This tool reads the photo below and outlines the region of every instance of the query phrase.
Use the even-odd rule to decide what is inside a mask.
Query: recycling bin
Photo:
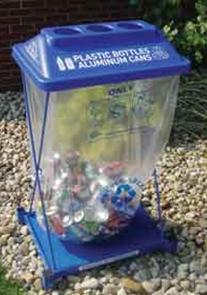
[[[19,218],[22,223],[26,223],[29,227],[47,267],[53,274],[61,269],[59,273],[80,270],[126,257],[130,255],[157,249],[168,250],[159,228],[155,226],[141,205],[141,194],[144,185],[154,171],[156,162],[167,142],[171,128],[176,104],[180,75],[189,71],[190,65],[189,61],[177,53],[158,28],[146,22],[134,20],[45,28],[35,37],[13,47],[13,57],[21,68],[25,97],[25,102],[32,160],[33,189],[30,200],[30,207],[28,211],[19,208]],[[146,238],[149,227],[149,234]]]

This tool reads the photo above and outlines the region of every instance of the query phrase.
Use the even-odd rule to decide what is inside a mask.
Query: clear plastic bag
[[[150,176],[161,153],[167,142],[171,128],[176,104],[179,81],[179,76],[131,81],[124,83],[99,86],[50,93],[44,143],[40,165],[41,169],[41,183],[45,201],[47,214],[51,229],[64,238],[69,238],[81,241],[88,241],[108,237],[117,233],[128,224],[135,214],[140,202],[141,187]],[[46,94],[35,87],[32,83],[28,80],[30,109],[34,135],[36,152],[38,152],[44,114],[45,98]],[[37,190],[36,201],[36,209],[41,225],[43,218]]]

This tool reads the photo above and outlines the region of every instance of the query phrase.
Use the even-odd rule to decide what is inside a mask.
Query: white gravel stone
[[[23,274],[23,277],[26,283],[32,283],[34,280],[34,276],[29,272],[27,272]]]
[[[26,236],[27,235],[29,231],[28,232],[28,228],[25,224],[25,226],[22,226],[20,230],[21,234],[24,236]]]
[[[105,276],[99,279],[99,283],[104,285],[105,284],[109,281],[108,280]]]
[[[179,279],[183,279],[187,277],[188,276],[189,266],[187,263],[184,263],[178,266],[178,270],[177,275]]]
[[[74,289],[77,290],[81,289],[81,284],[82,283],[78,282],[74,285]]]
[[[150,272],[145,269],[144,269],[142,270],[141,270],[135,273],[133,277],[135,280],[140,281],[148,281],[146,280],[150,279]]]
[[[40,290],[42,288],[42,284],[41,279],[40,280],[39,278],[35,280],[34,283],[34,287],[36,290]]]
[[[153,293],[158,290],[161,286],[161,282],[159,278],[155,279],[153,279],[149,281],[146,281],[142,282],[142,284],[145,289],[149,294]]]
[[[180,282],[180,286],[185,290],[191,289],[190,288],[190,282],[188,280],[184,280]]]
[[[196,286],[196,290],[195,291],[199,294],[207,294],[207,282],[202,284],[197,284]]]
[[[189,280],[192,281],[196,281],[197,280],[197,276],[196,273],[190,273],[188,277]]]
[[[150,294],[154,295],[164,295],[165,294],[162,289],[159,290],[153,293]]]
[[[191,273],[195,273],[199,275],[201,270],[201,266],[199,261],[192,261],[190,264],[190,271]]]
[[[95,278],[91,278],[89,279],[88,279],[81,283],[80,287],[82,288],[80,289],[95,289],[97,288],[99,284],[97,279]]]
[[[169,288],[171,284],[170,280],[164,279],[162,279],[161,282],[163,292],[164,292],[169,289]]]
[[[113,295],[117,293],[117,287],[112,284],[108,284],[103,287],[103,292],[102,290],[103,295],[107,295],[112,294]]]
[[[166,295],[179,295],[180,294],[176,287],[171,287],[170,290],[169,288],[165,294]]]
[[[122,288],[118,290],[117,295],[127,295],[127,294],[124,288]]]

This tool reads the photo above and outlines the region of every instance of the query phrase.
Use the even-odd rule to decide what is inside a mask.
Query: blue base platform
[[[50,233],[54,256],[55,265],[54,263],[49,248],[48,236],[44,230],[38,224],[35,213],[29,213],[24,210],[24,208],[19,208],[17,212],[19,221],[20,223],[28,225],[30,232],[37,247],[40,255],[43,260],[45,267],[45,273],[43,277],[43,287],[47,289],[52,288],[54,284],[59,278],[85,270],[113,262],[136,255],[141,255],[156,251],[160,251],[173,253],[176,252],[176,241],[172,241],[164,238],[163,233],[157,226],[147,213],[144,208],[140,206],[135,217],[130,224],[128,228],[113,238],[100,242],[94,242],[79,244],[69,241],[62,241],[56,234]]]

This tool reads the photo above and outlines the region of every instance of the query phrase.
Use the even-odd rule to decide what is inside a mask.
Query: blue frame
[[[40,178],[41,164],[41,157],[43,149],[45,131],[47,119],[47,115],[50,97],[50,93],[45,92],[45,103],[39,147],[37,152],[35,148],[33,130],[30,113],[30,104],[27,92],[28,90],[27,83],[24,74],[22,73],[27,122],[31,141],[33,159],[35,170],[35,178],[33,190],[31,194],[30,207],[28,211],[21,207],[17,209],[17,214],[19,222],[27,225],[32,236],[38,251],[44,263],[45,269],[42,279],[42,284],[45,289],[53,288],[54,284],[62,277],[95,267],[110,263],[136,255],[142,255],[156,251],[166,251],[171,253],[175,253],[177,248],[176,241],[172,241],[165,238],[164,234],[162,216],[161,217],[160,194],[157,174],[154,170],[154,183],[157,200],[158,224],[153,221],[144,208],[140,205],[135,217],[130,224],[128,228],[116,236],[101,243],[94,242],[79,244],[69,241],[62,240],[57,235],[50,231],[45,208],[44,198],[41,186]],[[33,207],[36,190],[38,191],[40,197],[44,220],[45,230],[39,225]]]
[[[175,253],[177,249],[176,241],[167,239],[163,236],[163,232],[151,218],[141,205],[140,206],[135,217],[129,226],[119,234],[107,240],[98,243],[93,242],[81,244],[78,244],[71,241],[61,240],[55,233],[50,233],[51,237],[51,242],[53,246],[54,256],[56,263],[56,268],[52,267],[51,255],[48,252],[48,237],[46,232],[40,226],[37,221],[35,212],[27,212],[22,208],[18,208],[19,221],[24,224],[27,224],[28,227],[38,251],[43,261],[45,268],[45,272],[42,279],[44,289],[53,288],[57,280],[68,275],[77,274],[82,271],[114,262],[134,256],[143,255],[157,251]]]

